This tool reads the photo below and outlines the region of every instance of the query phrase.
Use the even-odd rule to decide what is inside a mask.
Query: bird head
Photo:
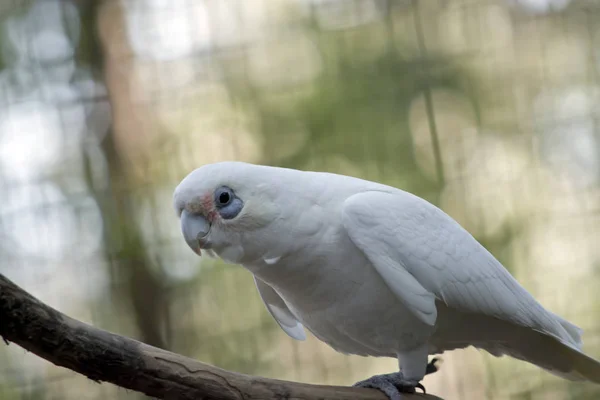
[[[177,187],[174,193],[174,206],[180,219],[182,232],[186,242],[196,254],[201,255],[202,250],[215,253],[225,260],[237,263],[248,253],[248,247],[245,241],[252,234],[254,245],[260,236],[259,231],[274,221],[280,214],[273,180],[265,177],[270,171],[267,167],[237,162],[222,162],[202,166],[186,176]]]

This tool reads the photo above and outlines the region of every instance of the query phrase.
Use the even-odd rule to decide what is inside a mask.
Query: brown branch
[[[104,381],[161,399],[179,400],[220,399],[224,400],[253,399],[280,399],[387,400],[382,393],[373,389],[312,385],[257,377],[231,372],[121,336],[96,328],[71,318],[44,304],[0,274],[0,334],[7,343],[12,342],[59,366],[68,368],[97,382]],[[415,394],[405,396],[405,399],[442,400],[432,395]]]

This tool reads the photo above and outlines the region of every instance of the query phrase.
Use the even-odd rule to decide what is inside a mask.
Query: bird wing
[[[305,332],[303,326],[291,312],[284,301],[272,287],[255,276],[255,282],[260,295],[267,309],[282,329],[291,337],[297,340],[305,340],[306,338]]]
[[[550,335],[572,346],[578,347],[577,338],[567,332],[561,324],[561,320],[540,305],[481,244],[455,221],[441,210],[425,200],[406,192],[366,191],[352,196],[344,201],[342,213],[343,224],[351,240],[366,256],[401,302],[426,324],[434,325],[436,320],[436,299],[461,312],[482,314],[534,329]]]

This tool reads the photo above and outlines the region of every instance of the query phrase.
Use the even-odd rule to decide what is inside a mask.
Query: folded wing
[[[401,191],[393,192],[370,191],[350,196],[343,205],[343,224],[350,238],[365,254],[390,288],[405,305],[424,322],[433,325],[436,319],[435,300],[443,301],[447,306],[463,312],[483,314],[536,330],[554,337],[571,347],[580,348],[579,329],[568,323],[566,330],[561,322],[566,322],[543,308],[510,274],[492,255],[455,221],[437,207],[414,195]]]
[[[297,340],[305,340],[306,338],[305,332],[303,326],[293,315],[283,300],[272,287],[258,278],[254,277],[257,288],[262,299],[267,309],[283,330],[291,337]]]

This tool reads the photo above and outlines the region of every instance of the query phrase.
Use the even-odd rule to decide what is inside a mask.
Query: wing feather
[[[368,191],[351,196],[344,202],[342,214],[343,224],[349,236],[356,246],[361,249],[398,298],[426,323],[435,324],[435,298],[448,306],[462,312],[482,314],[534,329],[553,336],[570,345],[579,347],[554,314],[543,308],[484,247],[455,221],[441,210],[423,199],[403,191],[394,192]]]
[[[284,301],[272,287],[255,276],[255,283],[262,299],[267,309],[272,316],[283,330],[292,338],[302,341],[306,339],[305,332],[303,326],[292,313]]]

